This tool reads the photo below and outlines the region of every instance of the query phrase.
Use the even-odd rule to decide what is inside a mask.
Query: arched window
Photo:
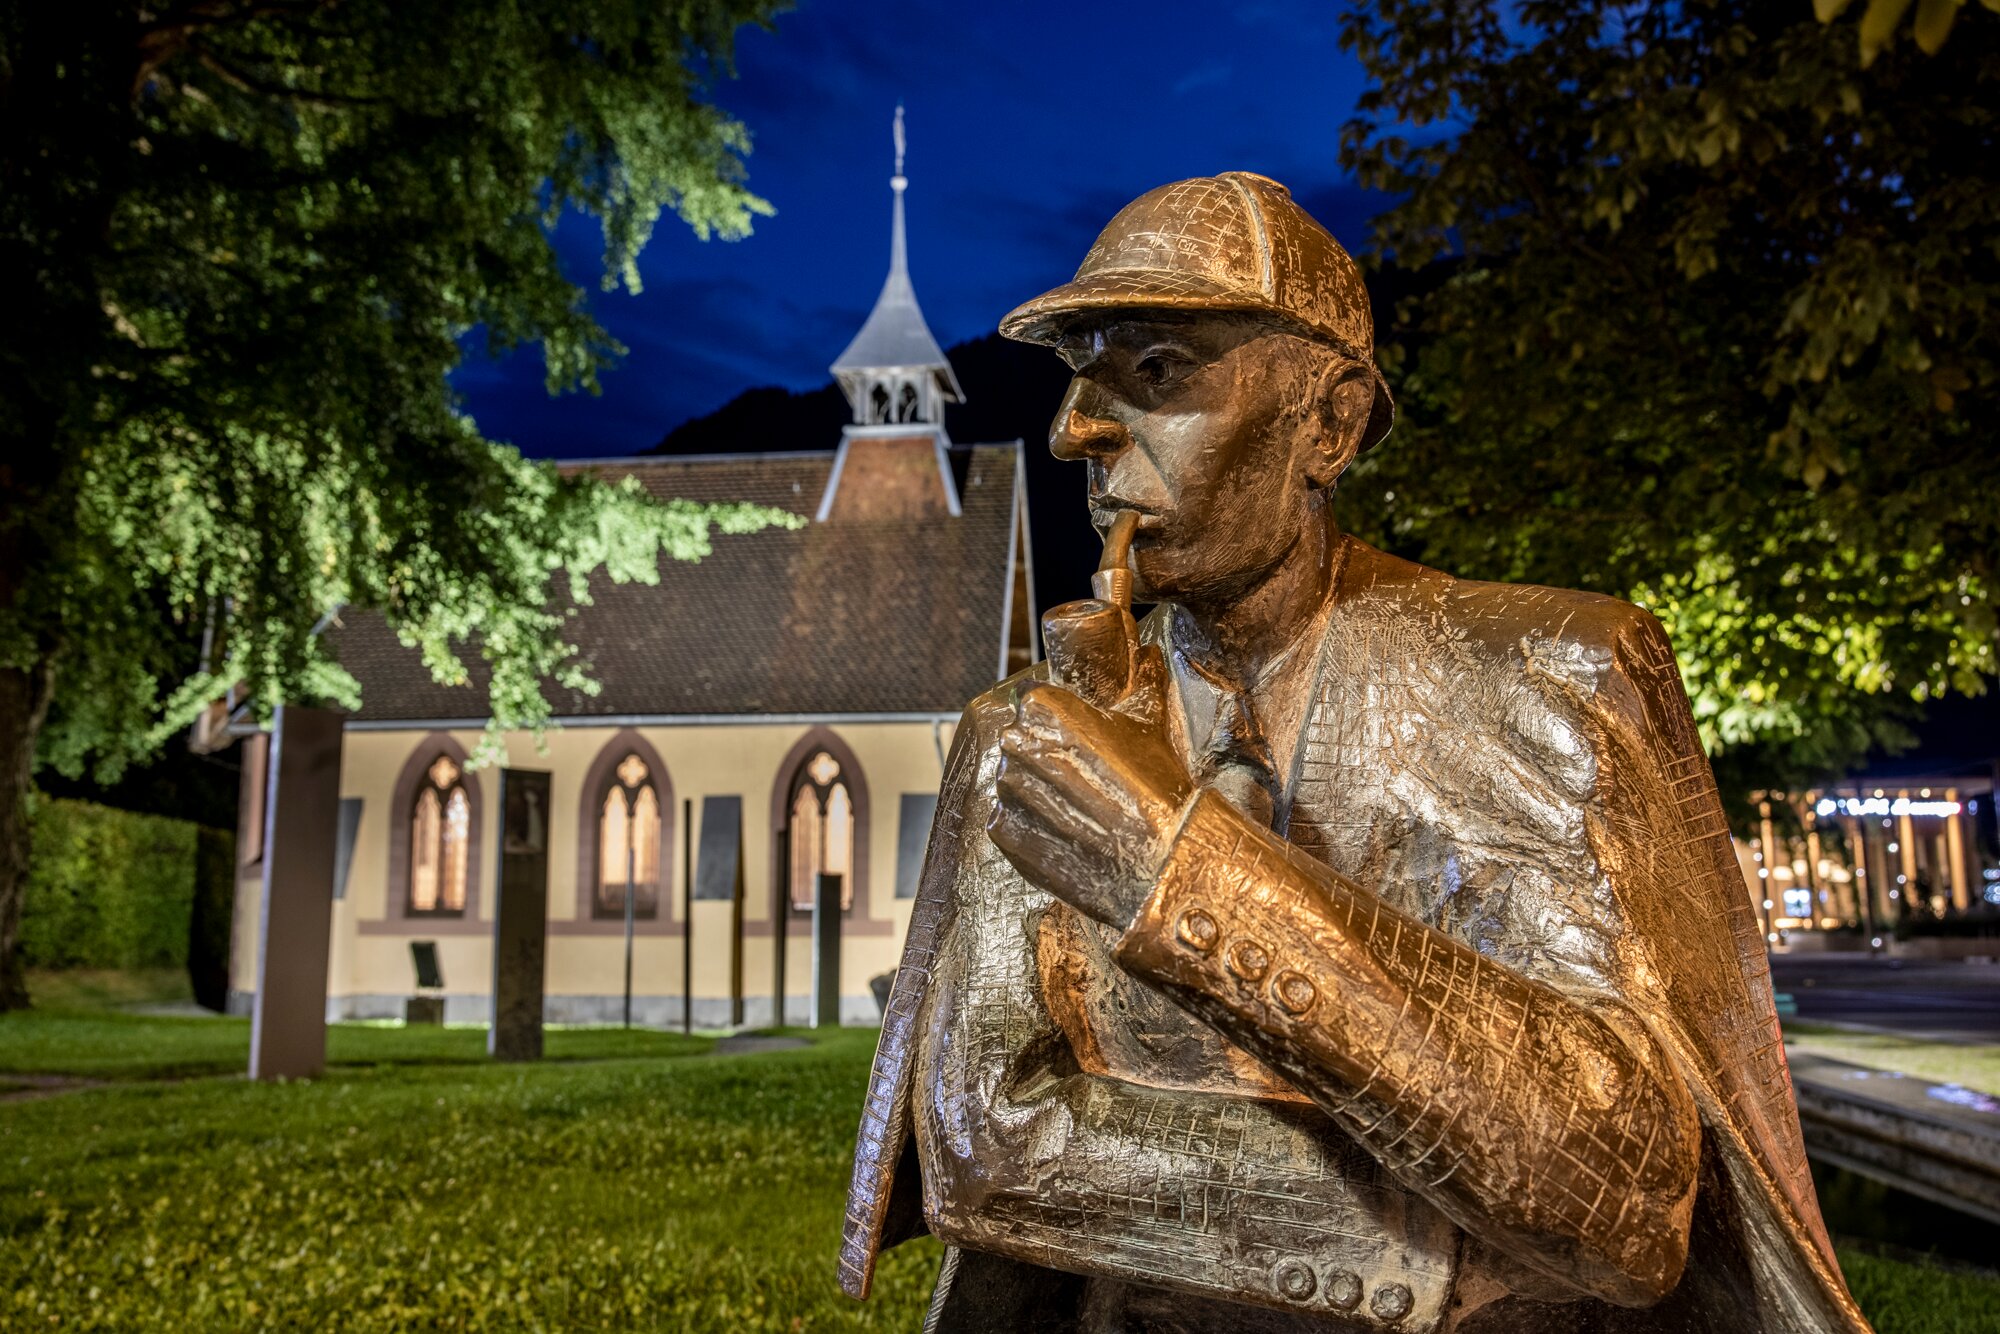
[[[870,399],[870,423],[885,424],[890,421],[891,400],[889,391],[885,383],[877,381],[873,388]]]
[[[919,392],[914,382],[904,381],[902,387],[898,403],[897,420],[903,423],[915,422],[919,420],[920,412]]]
[[[657,914],[661,839],[661,804],[649,767],[637,753],[627,753],[608,776],[598,806],[599,819],[596,893],[593,900],[593,916],[623,918],[628,893],[632,900],[634,918],[649,919]]]
[[[854,821],[853,801],[838,760],[822,749],[805,761],[794,778],[789,812],[790,850],[789,896],[793,911],[810,912],[814,906],[818,874],[841,875],[842,911],[852,908],[854,889],[853,861]]]
[[[471,834],[471,806],[460,765],[449,755],[439,753],[425,771],[410,809],[410,862],[408,915],[462,915],[466,905]]]

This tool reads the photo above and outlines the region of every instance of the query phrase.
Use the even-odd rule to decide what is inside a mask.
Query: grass
[[[230,1077],[168,1083],[134,1080],[0,1108],[0,1329],[844,1330],[917,1328],[939,1252],[926,1243],[887,1256],[877,1297],[863,1306],[837,1292],[833,1271],[852,1136],[873,1034],[835,1033],[809,1050],[701,1059],[625,1058],[511,1068],[481,1063],[387,1064],[336,1069],[325,1079],[259,1086]],[[12,1053],[25,1022],[0,1025],[0,1049]],[[372,1030],[381,1039],[436,1036]]]
[[[1851,1292],[1879,1334],[1993,1334],[2000,1329],[2000,1280],[1982,1274],[1942,1269],[1844,1249],[1838,1255]]]
[[[53,1070],[99,1080],[159,1080],[242,1074],[248,1062],[249,1020],[50,1010],[26,1016],[0,1015],[0,1077]],[[484,1027],[403,1028],[395,1025],[335,1024],[328,1028],[328,1061],[335,1071],[382,1066],[486,1065],[487,1061]],[[713,1044],[710,1038],[644,1030],[550,1028],[545,1035],[545,1056],[555,1062],[673,1057],[706,1053]]]
[[[49,1009],[104,1009],[109,1007],[143,1005],[192,1005],[194,996],[185,968],[159,968],[124,970],[96,969],[52,970],[30,969],[26,978],[31,996],[38,1007]]]
[[[1783,1027],[1787,1044],[1803,1051],[1874,1068],[1897,1071],[1940,1083],[1956,1084],[2000,1097],[2000,1046],[1933,1042],[1894,1035],[1852,1031],[1820,1024],[1790,1020]]]
[[[657,1033],[552,1030],[548,1063],[503,1068],[484,1061],[482,1032],[336,1025],[329,1037],[336,1064],[324,1079],[255,1086],[237,1077],[248,1042],[242,1021],[144,1016],[92,1010],[72,1002],[0,1019],[0,1072],[88,1074],[109,1084],[0,1107],[0,1329],[451,1331],[508,1330],[917,1330],[940,1252],[928,1239],[886,1254],[873,1300],[857,1305],[836,1291],[833,1267],[855,1122],[875,1034],[861,1029],[818,1035],[808,1050],[714,1057],[707,1041]],[[1851,1284],[1882,1334],[1959,1334],[1996,1329],[2000,1280],[1860,1254],[1843,1254]]]

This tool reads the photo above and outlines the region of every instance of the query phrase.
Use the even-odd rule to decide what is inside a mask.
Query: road
[[[2000,965],[1897,960],[1838,954],[1773,955],[1773,989],[1793,996],[1800,1019],[1857,1024],[1914,1035],[1935,1035],[1959,1040],[2000,1042]]]

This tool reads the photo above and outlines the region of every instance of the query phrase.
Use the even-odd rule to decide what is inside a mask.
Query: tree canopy
[[[1851,21],[1825,25],[1795,0],[1649,0],[1586,6],[1547,2],[1388,0],[1348,16],[1342,34],[1373,80],[1343,138],[1344,162],[1398,202],[1376,221],[1372,246],[1409,287],[1381,341],[1404,412],[1390,445],[1363,458],[1344,497],[1356,525],[1396,547],[1468,576],[1580,585],[1635,598],[1660,615],[1676,642],[1699,724],[1723,767],[1769,781],[1821,776],[1898,737],[1913,703],[1947,690],[1978,691],[1994,670],[2000,548],[2000,321],[2000,18],[1974,12],[1933,55],[1908,42],[1885,46],[1864,71]]]
[[[1868,0],[1858,25],[1858,48],[1862,66],[1866,68],[1878,53],[1894,40],[1903,16],[1914,8],[1911,35],[1921,50],[1932,55],[1942,48],[1966,0]],[[1813,0],[1814,11],[1822,23],[1831,23],[1849,9],[1853,0]],[[2000,13],[2000,0],[1979,0],[1989,10]]]
[[[256,701],[354,700],[353,682],[321,653],[316,627],[344,607],[379,609],[443,680],[461,679],[468,644],[490,663],[495,724],[532,725],[546,715],[541,683],[578,684],[588,673],[563,637],[565,610],[599,568],[615,579],[656,579],[659,557],[698,558],[714,530],[741,531],[781,517],[747,507],[671,505],[525,461],[461,413],[446,377],[471,339],[495,351],[539,347],[551,390],[585,388],[620,351],[556,263],[552,224],[572,208],[602,220],[604,287],[638,290],[636,258],[665,210],[702,237],[740,238],[769,206],[744,185],[749,132],[710,100],[742,23],[769,21],[777,0],[552,0],[532,6],[403,4],[393,0],[175,0],[163,5],[80,1],[0,10],[0,533],[0,1006],[19,990],[9,962],[22,840],[17,811],[32,763],[111,771],[185,725],[221,688],[240,683]],[[205,670],[193,670],[201,637],[211,640]]]

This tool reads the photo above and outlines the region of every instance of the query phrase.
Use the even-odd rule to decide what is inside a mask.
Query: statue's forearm
[[[1429,1329],[1452,1293],[1458,1237],[1445,1215],[1416,1199],[1369,1155],[1325,1129],[1322,1118],[1293,1104],[1145,1086],[1078,1070],[1061,1034],[1037,1000],[1031,929],[1021,930],[1047,900],[996,876],[1002,909],[961,922],[961,940],[939,960],[919,1049],[918,1129],[929,1225],[946,1242],[1058,1268],[1236,1300],[1350,1315],[1367,1323]]]
[[[1610,1301],[1644,1305],[1672,1289],[1683,1263],[1700,1145],[1693,1098],[1660,1049],[1637,1025],[1625,1026],[1383,904],[1207,794],[1197,800],[1153,896],[1118,948],[1123,967],[1168,989],[1230,1038],[1285,1073],[1396,1175],[1463,1225],[1535,1267]]]

